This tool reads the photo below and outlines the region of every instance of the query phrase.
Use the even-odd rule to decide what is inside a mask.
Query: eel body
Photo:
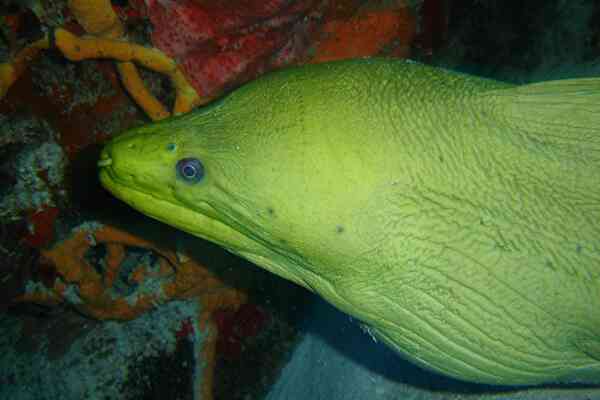
[[[380,339],[418,365],[464,380],[496,384],[531,384],[600,374],[600,78],[553,81],[517,86],[403,61],[364,59],[288,69],[272,73],[242,87],[222,99],[189,114],[138,128],[113,139],[104,149],[100,162],[100,180],[109,191],[145,214],[220,245],[270,271],[314,291],[345,312],[359,319]]]

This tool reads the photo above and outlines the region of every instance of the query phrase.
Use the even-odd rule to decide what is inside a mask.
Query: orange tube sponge
[[[173,249],[155,243],[113,226],[87,224],[74,229],[71,236],[47,250],[42,251],[42,256],[46,263],[54,267],[56,278],[52,287],[46,287],[42,284],[30,282],[26,294],[20,297],[17,301],[51,305],[68,303],[84,314],[99,319],[130,320],[153,308],[158,304],[177,299],[195,299],[200,303],[199,328],[207,335],[202,349],[202,359],[207,367],[203,369],[202,379],[197,381],[194,390],[208,400],[212,397],[215,358],[218,330],[211,317],[215,310],[222,309],[236,310],[247,301],[247,294],[230,286],[205,266],[191,258],[182,259]],[[140,248],[152,253],[158,260],[151,265],[140,260],[139,252]],[[117,290],[123,283],[124,275],[130,284],[129,291]],[[99,246],[104,246],[105,252],[98,251]],[[136,266],[132,259],[138,261]]]
[[[163,105],[146,87],[139,74],[135,65],[131,61],[117,63],[117,68],[121,77],[121,80],[129,93],[135,101],[147,114],[153,121],[161,120],[170,116],[170,113]]]
[[[123,36],[124,29],[109,0],[69,0],[69,6],[79,23],[89,33],[97,37],[108,39],[117,39]],[[134,64],[130,61],[122,61],[116,64],[124,86],[137,103],[148,115],[154,121],[167,118],[170,114],[167,110],[145,86]],[[85,45],[95,44],[91,51],[95,56],[82,55],[83,58],[103,57],[96,53],[98,43],[87,41]],[[70,55],[64,54],[69,58],[76,60],[75,56],[72,52]],[[74,40],[70,37],[62,37],[69,42]],[[105,42],[100,44],[112,48],[109,43]]]
[[[177,67],[175,61],[167,56],[159,50],[131,43],[124,40],[110,39],[89,36],[79,37],[66,30],[58,27],[55,31],[55,42],[58,49],[69,59],[73,61],[79,61],[92,58],[102,58],[113,59],[121,61],[131,61],[144,67],[165,74],[172,74]]]
[[[0,98],[2,98],[15,81],[19,78],[31,61],[36,58],[40,51],[49,47],[49,41],[47,37],[44,37],[21,50],[14,59],[10,62],[0,64]]]
[[[109,38],[117,38],[123,36],[124,29],[118,17],[112,8],[110,0],[69,0],[69,8],[81,26],[89,33],[98,36]]]
[[[112,226],[105,225],[98,227],[76,228],[70,237],[47,250],[42,251],[43,260],[54,268],[57,277],[52,288],[38,285],[21,297],[18,301],[52,304],[63,302],[70,303],[82,313],[98,319],[111,319],[126,320],[134,318],[157,305],[171,300],[197,298],[202,305],[203,315],[202,321],[207,321],[214,310],[221,308],[236,308],[247,301],[245,294],[227,285],[203,265],[192,259],[180,262],[175,251],[161,246],[130,233]],[[132,249],[145,249],[156,258],[156,263],[150,265],[140,261],[132,264]],[[104,246],[103,255],[100,259],[93,254],[98,254],[99,246]]]
[[[92,58],[109,58],[124,62],[132,62],[149,69],[169,76],[176,89],[176,99],[174,111],[176,114],[186,112],[208,99],[202,99],[186,80],[175,61],[156,48],[149,48],[122,40],[108,39],[93,37],[79,37],[59,27],[55,32],[55,39],[56,45],[68,59],[75,61]],[[153,119],[161,119],[169,115],[165,108],[160,104],[144,86],[133,65],[128,66],[119,66],[124,82],[132,95]]]

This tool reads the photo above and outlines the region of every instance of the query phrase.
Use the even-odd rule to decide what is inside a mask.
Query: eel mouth
[[[133,180],[129,179],[120,175],[115,162],[111,156],[109,150],[105,148],[102,152],[97,163],[98,169],[99,179],[103,187],[116,197],[132,207],[151,217],[169,225],[174,225],[169,219],[169,215],[179,215],[191,213],[192,211],[177,203],[165,198],[160,197],[150,191],[146,191],[135,185]],[[176,226],[181,229],[188,230],[183,227]]]
[[[141,189],[133,185],[128,185],[129,181],[126,177],[120,177],[116,169],[116,164],[108,151],[104,149],[97,164],[99,168],[99,176],[102,186],[117,198],[141,212],[161,222],[221,246],[229,251],[258,265],[277,275],[294,282],[308,289],[313,290],[303,277],[290,273],[283,263],[276,261],[285,258],[280,251],[275,250],[263,241],[257,240],[246,232],[241,231],[234,226],[209,216],[194,211],[182,205]]]
[[[101,168],[104,167],[110,166],[112,164],[112,160],[109,156],[108,158],[100,159],[97,164],[97,166]]]
[[[115,162],[106,151],[103,151],[97,164],[99,168],[99,178],[103,187],[113,195],[133,208],[161,222],[186,232],[217,244],[235,253],[245,252],[254,253],[258,244],[247,236],[220,220],[190,209],[172,199],[164,198],[134,185],[129,185],[129,179],[121,177],[115,169]]]
[[[113,162],[112,158],[109,153],[105,147],[102,151],[100,155],[100,159],[98,160],[97,165],[100,168],[111,166]]]

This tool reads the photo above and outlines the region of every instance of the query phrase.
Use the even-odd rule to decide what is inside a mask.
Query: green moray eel
[[[194,112],[131,130],[107,143],[99,160],[101,182],[110,192],[143,213],[219,245],[261,267],[319,294],[339,309],[359,319],[378,338],[418,365],[467,381],[497,384],[532,384],[600,374],[600,79],[591,78],[553,81],[516,86],[405,61],[364,59],[293,68],[271,73]]]

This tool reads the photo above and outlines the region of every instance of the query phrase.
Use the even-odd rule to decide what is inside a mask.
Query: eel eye
[[[196,183],[202,180],[205,174],[203,165],[198,159],[194,158],[185,158],[178,161],[176,165],[177,175],[184,180],[191,183]]]

